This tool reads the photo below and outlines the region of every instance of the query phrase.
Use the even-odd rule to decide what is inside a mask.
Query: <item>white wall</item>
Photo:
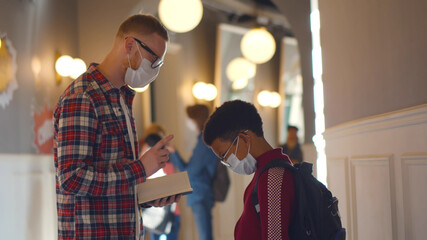
[[[77,6],[74,0],[65,0],[61,1],[49,0],[25,1],[11,1],[1,0],[0,5],[0,34],[6,34],[6,38],[11,42],[17,54],[16,62],[17,66],[16,78],[18,87],[13,93],[13,97],[7,106],[0,108],[0,153],[38,153],[35,144],[34,115],[43,111],[45,107],[52,112],[60,95],[71,81],[68,77],[57,83],[54,67],[57,53],[70,55],[74,57],[78,57],[77,18],[76,12]],[[31,65],[33,58],[38,58],[40,62],[40,72],[37,78],[33,73]],[[7,63],[1,61],[2,66]]]
[[[381,239],[418,240],[425,239],[427,232],[425,225],[427,221],[427,191],[425,186],[427,179],[427,104],[371,117],[344,124],[327,130],[324,135],[326,140],[326,154],[328,158],[328,186],[339,199],[339,205],[343,222],[349,232],[349,239],[358,240]]]
[[[358,1],[345,0],[341,1],[319,1],[321,28],[320,28],[323,59],[323,74],[325,97],[324,99],[326,128],[357,119],[398,110],[405,108],[427,103],[427,84],[426,80],[427,72],[425,65],[427,61],[427,17],[425,13],[427,8],[427,1],[423,0],[396,1],[382,0],[364,0]]]

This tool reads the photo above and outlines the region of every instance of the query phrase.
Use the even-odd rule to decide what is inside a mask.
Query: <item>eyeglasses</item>
[[[163,60],[156,54],[155,54],[153,50],[152,50],[146,45],[143,42],[136,38],[132,37],[134,40],[140,44],[140,46],[156,58],[155,59],[152,63],[151,66],[153,68],[161,67],[159,66],[163,65]]]
[[[228,167],[232,166],[231,165],[225,161],[225,157],[226,157],[229,151],[234,144],[238,138],[240,136],[236,136],[236,137],[226,151],[222,156],[217,159],[224,165]]]
[[[237,140],[239,136],[238,134],[226,151],[222,156],[217,159],[224,165],[228,167],[232,166],[231,165],[225,161],[225,157],[226,157],[231,148]],[[248,130],[245,130],[240,133],[242,133],[246,135],[247,135]]]

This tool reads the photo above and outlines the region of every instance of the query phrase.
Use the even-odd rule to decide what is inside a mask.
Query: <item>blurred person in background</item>
[[[198,133],[197,138],[197,142],[192,154],[188,162],[185,162],[181,157],[172,144],[166,146],[170,153],[170,161],[181,171],[187,171],[194,192],[187,197],[187,205],[191,207],[199,236],[199,240],[213,240],[212,225],[212,209],[214,205],[214,196],[212,190],[212,181],[215,174],[217,162],[217,158],[210,148],[206,146],[202,139],[202,134],[204,127],[204,125],[209,116],[209,109],[206,105],[198,104],[186,107],[187,118],[187,124],[191,130],[192,129]]]
[[[172,203],[171,207],[164,207],[163,212],[159,209],[155,209],[156,211],[151,214],[157,214],[161,217],[166,218],[161,221],[172,221],[172,225],[168,233],[163,233],[152,230],[149,229],[150,233],[150,240],[177,240],[180,226],[180,214],[178,206],[176,203]],[[141,154],[143,154],[160,141],[165,134],[165,131],[161,125],[156,123],[152,123],[144,132],[149,135],[145,136],[140,146],[141,150]],[[170,162],[167,162],[165,167],[159,170],[148,178],[153,178],[175,173],[174,165]],[[165,211],[173,211],[173,219],[165,219],[171,216]],[[144,224],[147,222],[144,214],[142,214],[144,219]]]
[[[303,160],[303,155],[299,142],[298,135],[297,137],[298,128],[295,126],[289,125],[287,129],[288,130],[287,139],[286,143],[282,146],[282,150],[284,154],[288,155],[291,160],[293,164],[298,164],[302,162]]]

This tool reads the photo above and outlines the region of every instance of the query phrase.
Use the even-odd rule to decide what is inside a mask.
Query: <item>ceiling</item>
[[[284,14],[281,13],[271,0],[202,0],[204,7],[213,11],[219,12],[227,15],[228,21],[232,24],[245,25],[262,25],[267,27],[276,31],[284,32],[285,35],[292,35],[291,27]]]

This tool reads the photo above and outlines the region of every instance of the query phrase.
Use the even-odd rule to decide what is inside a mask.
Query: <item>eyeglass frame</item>
[[[226,151],[221,157],[218,157],[218,161],[219,161],[224,165],[228,167],[232,166],[227,162],[224,160],[231,148],[234,144],[238,138],[239,136],[238,134],[233,141]],[[246,135],[246,134],[248,131],[249,130],[246,130],[239,132],[242,133]]]
[[[133,38],[138,44],[139,42],[140,46],[156,58],[155,59],[150,66],[154,69],[163,65],[163,60],[152,50],[145,44],[141,41],[138,39],[134,37],[130,37]],[[155,66],[154,64],[157,62],[157,63]]]

